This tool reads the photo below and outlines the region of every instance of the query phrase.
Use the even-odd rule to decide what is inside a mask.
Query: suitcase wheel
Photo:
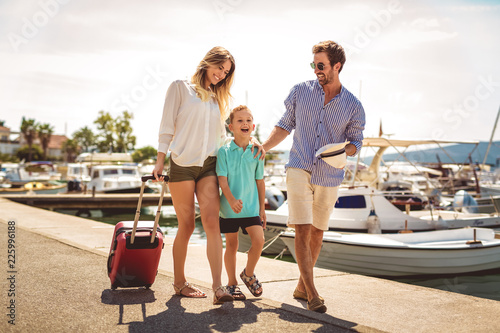
[[[145,285],[146,290],[149,290],[151,286],[151,284],[147,284],[149,285]]]
[[[118,287],[112,284],[111,287],[112,290],[116,290],[117,288]]]

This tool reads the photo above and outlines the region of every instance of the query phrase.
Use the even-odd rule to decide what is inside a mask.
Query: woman
[[[226,141],[225,122],[229,113],[230,89],[234,79],[235,61],[231,54],[222,47],[213,47],[199,64],[190,82],[178,80],[172,83],[167,92],[162,120],[160,126],[158,155],[153,174],[157,180],[163,180],[159,175],[163,172],[166,153],[170,149],[169,187],[178,221],[178,229],[173,245],[174,279],[173,287],[177,295],[188,297],[206,297],[205,293],[187,282],[184,272],[188,243],[195,227],[195,214],[194,195],[196,194],[200,209],[202,223],[207,239],[207,253],[213,281],[214,304],[220,304],[234,299],[221,284],[222,261],[222,241],[219,226],[219,209],[220,203],[218,183],[215,170],[217,150]]]

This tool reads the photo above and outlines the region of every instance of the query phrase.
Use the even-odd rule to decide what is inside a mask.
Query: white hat
[[[341,143],[335,143],[326,145],[322,147],[317,151],[316,156],[317,157],[323,160],[330,165],[336,168],[343,169],[347,162],[347,156],[345,150],[345,146],[347,142]]]

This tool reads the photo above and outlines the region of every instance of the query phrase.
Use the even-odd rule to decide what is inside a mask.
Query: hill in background
[[[471,156],[473,163],[482,163],[484,159],[489,142],[480,142],[476,148],[475,144],[456,144],[446,146],[427,149],[419,149],[416,147],[410,151],[406,151],[404,155],[405,155],[407,159],[414,163],[438,163],[439,161],[443,163],[461,163],[469,164],[469,153]],[[500,167],[500,141],[493,141],[488,154],[486,164],[487,164],[493,167]],[[383,161],[406,161],[397,153],[389,153],[389,149],[383,156]],[[372,161],[372,156],[364,158],[363,162],[368,164]],[[405,150],[402,148],[397,148],[401,151]]]

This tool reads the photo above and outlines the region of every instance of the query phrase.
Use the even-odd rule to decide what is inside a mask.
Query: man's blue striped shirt
[[[284,129],[290,133],[294,130],[292,147],[290,153],[290,158],[285,168],[291,167],[303,169],[311,173],[311,183],[317,185],[331,187],[339,186],[344,178],[344,170],[333,167],[315,156],[318,149],[325,145],[347,141],[355,145],[358,153],[361,149],[365,122],[365,114],[361,102],[343,86],[340,93],[333,98],[330,102],[324,105],[325,94],[317,79],[296,84],[285,101],[286,111],[276,126]]]

